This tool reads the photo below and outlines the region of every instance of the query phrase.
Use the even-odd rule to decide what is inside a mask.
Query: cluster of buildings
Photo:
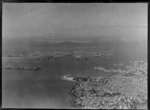
[[[136,103],[142,103],[140,104],[147,103],[147,76],[144,74],[138,74],[137,76],[136,72],[138,71],[141,73],[145,72],[147,69],[147,64],[144,62],[138,61],[134,61],[136,62],[132,62],[127,65],[126,65],[124,70],[119,69],[113,70],[114,69],[108,70],[107,70],[104,68],[99,67],[94,69],[99,69],[103,71],[110,72],[117,72],[121,73],[124,72],[124,74],[114,74],[113,76],[105,77],[97,78],[99,77],[93,78],[91,78],[87,80],[82,80],[79,82],[78,80],[74,88],[70,90],[72,91],[69,93],[73,96],[76,103],[77,104],[82,105],[83,108],[94,109],[136,109]],[[132,76],[124,75],[130,73],[136,74]],[[96,80],[94,79],[98,78],[98,80]],[[122,66],[122,65],[123,64],[119,65]]]

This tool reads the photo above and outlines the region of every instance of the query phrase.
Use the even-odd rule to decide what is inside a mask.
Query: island
[[[10,70],[23,70],[36,71],[40,71],[42,69],[39,67],[33,67],[19,66],[14,66],[16,67],[12,66],[6,66],[2,67],[3,69]]]
[[[95,52],[79,51],[72,51],[74,52],[66,51],[54,51],[48,52],[50,51],[44,52],[26,52],[26,54],[23,53],[25,52],[14,52],[3,54],[2,58],[3,57],[10,57],[8,58],[18,57],[22,58],[26,57],[30,58],[30,57],[36,60],[47,60],[54,59],[67,56],[67,57],[72,56],[78,60],[87,61],[88,59],[88,57],[96,57],[109,58],[113,56],[113,51],[111,50],[109,51],[101,51]]]

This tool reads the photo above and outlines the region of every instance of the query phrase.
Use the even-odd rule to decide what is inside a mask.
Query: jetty
[[[69,75],[71,74],[68,74],[61,77],[62,80],[74,81],[74,78]]]

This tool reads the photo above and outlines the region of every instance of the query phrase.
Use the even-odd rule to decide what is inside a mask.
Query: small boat
[[[35,70],[36,71],[38,71],[42,69],[40,67],[36,67]]]

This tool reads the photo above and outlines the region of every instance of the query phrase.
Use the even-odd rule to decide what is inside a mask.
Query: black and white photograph
[[[147,109],[148,98],[147,94],[148,90],[147,75],[147,60],[148,17],[148,3],[2,3],[2,108],[33,108],[64,109]]]

